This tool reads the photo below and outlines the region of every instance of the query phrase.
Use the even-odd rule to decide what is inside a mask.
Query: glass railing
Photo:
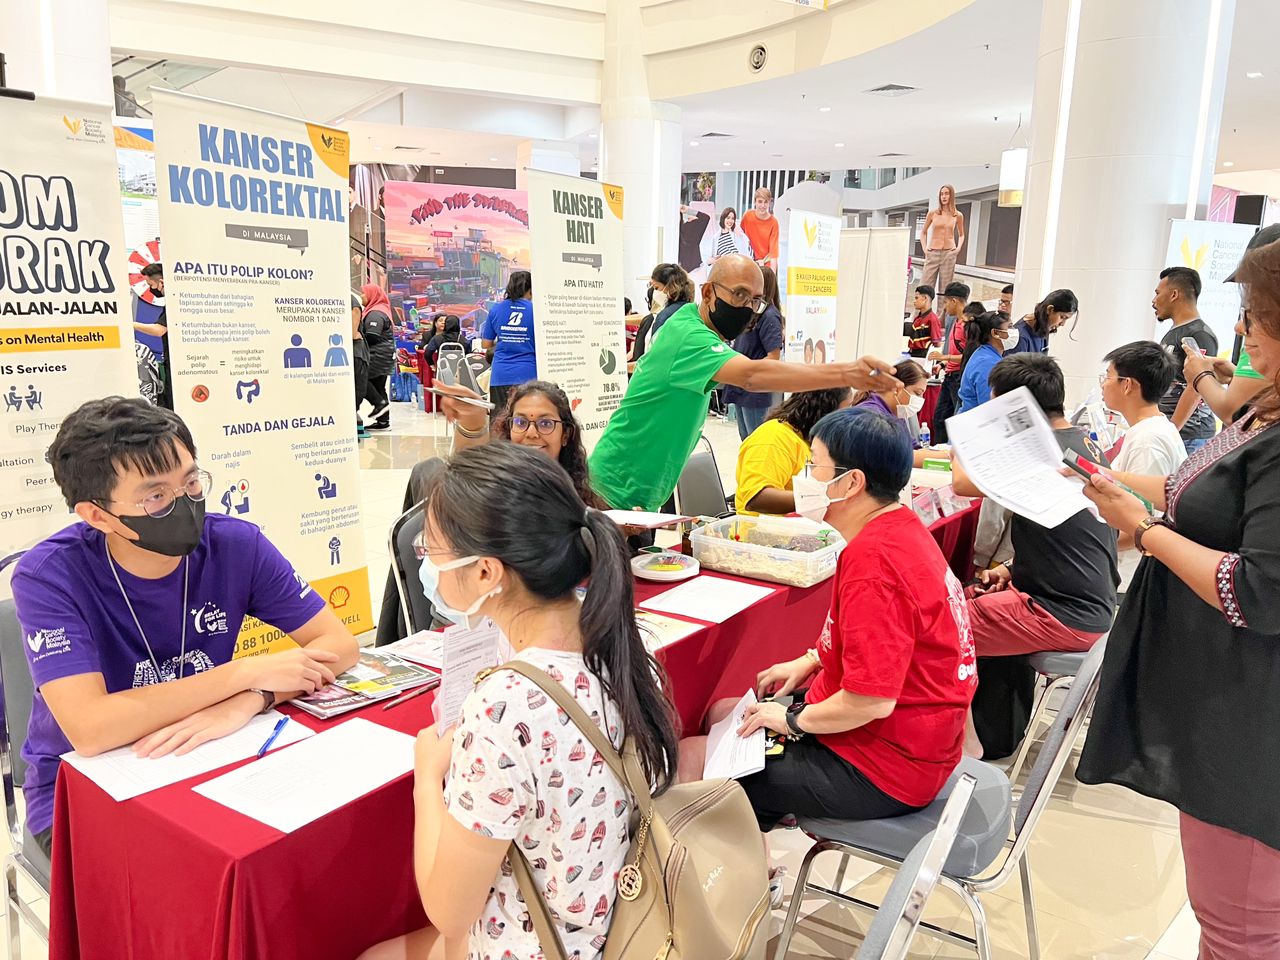
[[[151,88],[180,90],[217,72],[223,68],[117,54],[113,59],[112,73],[113,77],[121,77],[124,81],[124,89],[116,88],[116,111],[118,115],[150,117]]]

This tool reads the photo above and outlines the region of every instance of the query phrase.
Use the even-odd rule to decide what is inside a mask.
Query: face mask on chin
[[[733,306],[717,296],[709,315],[712,325],[724,340],[731,341],[737,338],[746,328],[754,316],[754,312],[750,306]]]
[[[419,578],[425,594],[435,611],[442,617],[456,624],[461,624],[467,629],[474,629],[485,617],[479,613],[480,609],[489,598],[501,592],[501,584],[480,596],[464,611],[459,611],[451,607],[443,598],[439,589],[440,574],[445,571],[457,569],[479,562],[480,557],[474,556],[464,557],[438,565],[428,556],[424,556],[419,567]]]
[[[129,542],[141,549],[164,556],[181,557],[189,555],[200,542],[204,528],[205,504],[203,500],[195,501],[185,496],[177,498],[170,513],[163,517],[154,517],[144,514],[140,516],[123,516],[112,514],[123,525],[138,535],[137,539]]]

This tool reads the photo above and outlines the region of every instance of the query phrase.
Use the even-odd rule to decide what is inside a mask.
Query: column
[[[102,103],[112,103],[111,62],[107,0],[21,0],[21,2],[0,3],[0,45],[6,57],[7,85],[12,88],[34,91],[36,95]]]
[[[527,170],[532,169],[577,176],[581,175],[581,163],[576,149],[563,144],[550,141],[529,140],[521,142],[517,147],[516,162],[516,189],[527,190]]]
[[[1022,314],[1051,289],[1071,288],[1082,304],[1074,335],[1066,328],[1053,337],[1050,349],[1066,372],[1068,409],[1095,385],[1103,355],[1118,344],[1152,337],[1156,327],[1148,304],[1159,272],[1164,267],[1169,219],[1204,216],[1215,163],[1235,0],[1044,0],[1033,108],[1029,165],[1018,250],[1015,313]]]
[[[679,107],[650,100],[641,41],[641,11],[635,0],[607,0],[602,90],[599,180],[624,187],[624,294],[640,304],[652,268],[659,262],[676,261],[678,252],[679,189],[682,159],[682,132]]]

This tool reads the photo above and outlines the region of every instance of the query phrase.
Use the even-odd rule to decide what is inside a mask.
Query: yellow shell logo
[[[72,134],[79,134],[82,126],[82,120],[78,118],[73,119],[63,114],[62,120],[64,124]]]
[[[329,605],[336,610],[341,609],[346,606],[350,599],[350,592],[348,588],[344,586],[338,586],[331,591],[328,597]]]
[[[1209,251],[1209,244],[1203,244],[1193,251],[1188,237],[1184,237],[1181,243],[1180,250],[1184,266],[1200,271]]]
[[[818,232],[818,227],[816,223],[812,223],[806,218],[803,225],[804,234],[808,246],[813,247],[816,241]]]

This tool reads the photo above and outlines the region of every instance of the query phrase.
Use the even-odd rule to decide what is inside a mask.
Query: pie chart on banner
[[[153,292],[140,270],[148,265],[160,262],[160,242],[157,237],[132,250],[128,259],[130,268],[129,282],[134,294],[142,300],[158,307],[164,307],[164,297]]]

